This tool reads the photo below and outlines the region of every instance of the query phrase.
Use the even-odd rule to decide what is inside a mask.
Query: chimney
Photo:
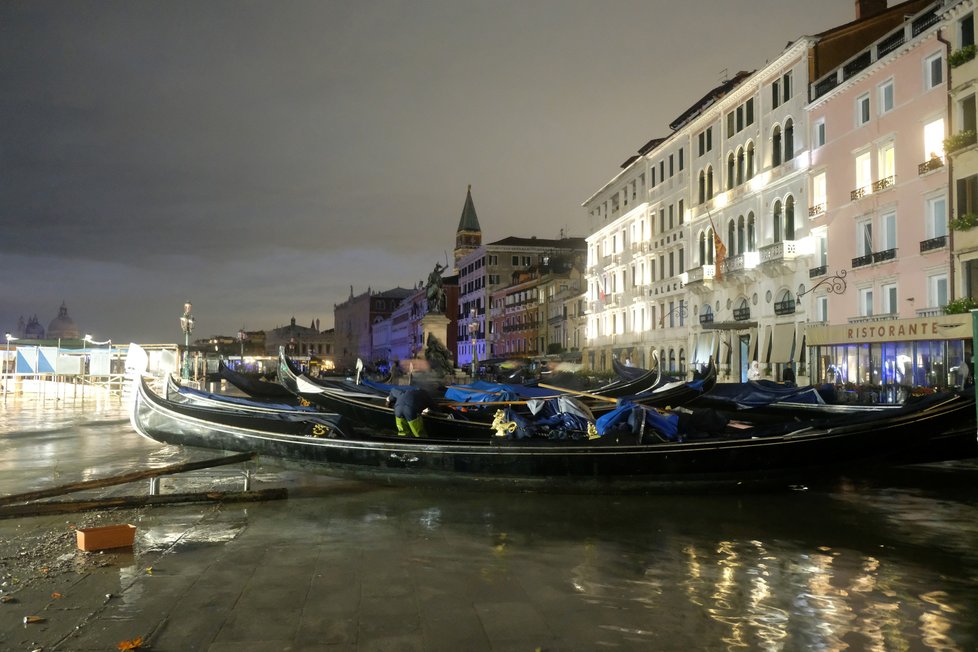
[[[884,12],[887,8],[887,0],[855,0],[855,16],[856,20],[866,19]]]

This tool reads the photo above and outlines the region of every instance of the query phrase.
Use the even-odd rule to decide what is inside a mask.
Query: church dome
[[[47,339],[59,338],[64,339],[76,339],[80,337],[79,331],[73,320],[69,317],[67,308],[64,301],[59,310],[58,316],[51,321],[47,331]]]
[[[41,325],[35,315],[28,320],[25,327],[24,327],[20,336],[24,339],[43,339],[45,334],[44,328]]]

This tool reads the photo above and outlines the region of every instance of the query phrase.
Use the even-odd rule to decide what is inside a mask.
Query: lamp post
[[[185,380],[189,380],[190,376],[189,338],[194,326],[194,318],[191,312],[192,306],[191,302],[187,301],[184,305],[184,312],[180,319],[181,328],[185,336],[184,360],[181,377]]]
[[[476,363],[477,359],[476,350],[476,339],[479,326],[478,325],[476,310],[477,309],[473,308],[470,311],[470,316],[471,320],[468,326],[470,337],[472,350],[471,369],[471,377],[474,379],[476,375]]]
[[[243,326],[238,332],[238,336],[240,345],[240,362],[243,367],[244,361],[244,342],[247,336]]]
[[[8,361],[9,353],[12,341],[18,340],[19,338],[13,336],[9,333],[5,333],[6,347],[6,351],[4,356],[3,367],[3,372],[5,376],[8,371]],[[4,391],[2,392],[5,398],[7,391],[7,384],[5,381],[3,384]]]

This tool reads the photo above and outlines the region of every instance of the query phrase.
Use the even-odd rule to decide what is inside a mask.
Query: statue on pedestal
[[[446,299],[442,279],[442,272],[448,267],[436,262],[434,269],[429,273],[427,283],[425,287],[428,313],[444,313]]]

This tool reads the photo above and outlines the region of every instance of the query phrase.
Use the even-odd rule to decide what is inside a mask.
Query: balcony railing
[[[711,280],[715,277],[715,265],[710,264],[688,269],[686,285],[690,284]]]
[[[877,263],[895,259],[897,250],[895,247],[891,249],[885,250],[879,252],[875,252],[872,254],[873,262]]]
[[[750,319],[750,307],[742,307],[740,308],[735,308],[733,311],[733,317],[735,321],[746,321]]]
[[[706,313],[699,315],[699,320],[700,324],[706,324],[713,323],[714,319],[714,316],[712,312]]]
[[[745,268],[745,258],[743,254],[724,259],[722,266],[722,272],[726,274],[741,271]]]
[[[760,250],[760,262],[763,263],[787,260],[792,260],[797,256],[798,250],[797,241],[790,240],[786,240],[762,247]]]
[[[873,259],[873,254],[868,254],[866,255],[860,256],[852,259],[852,267],[854,268],[866,266],[872,263]]]
[[[818,267],[812,268],[809,271],[810,278],[813,278],[827,274],[827,265],[823,265]]]
[[[824,213],[825,213],[825,203],[820,203],[810,207],[809,212],[809,217],[815,217]]]
[[[786,299],[775,303],[774,305],[775,315],[784,315],[793,314],[795,311],[795,299]]]
[[[873,191],[878,192],[886,189],[893,186],[895,182],[895,177],[891,175],[880,179],[873,183]]]
[[[862,186],[864,187],[857,188],[851,191],[850,196],[852,201],[858,200],[863,197],[867,194],[867,186]]]
[[[947,235],[944,236],[940,236],[926,240],[920,242],[920,252],[923,253],[947,247]]]
[[[940,157],[935,156],[918,165],[918,175],[922,175],[934,170],[939,169],[944,166],[944,160]]]

